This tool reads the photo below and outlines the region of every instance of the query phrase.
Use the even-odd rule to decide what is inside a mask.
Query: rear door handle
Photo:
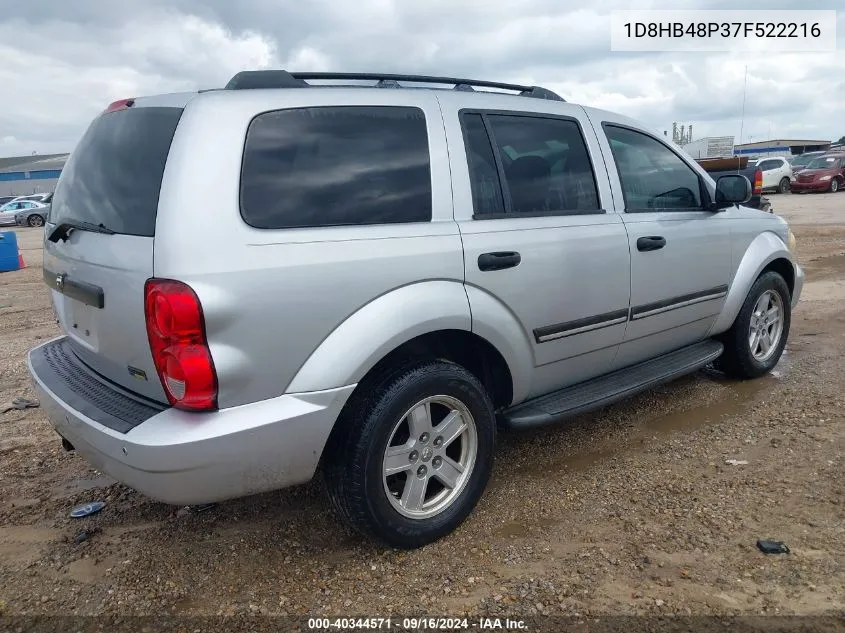
[[[661,236],[647,236],[638,238],[637,243],[637,249],[640,251],[652,251],[662,249],[666,244],[666,239]]]
[[[521,255],[517,252],[493,252],[481,254],[478,258],[478,266],[481,271],[493,271],[516,267],[521,261]]]

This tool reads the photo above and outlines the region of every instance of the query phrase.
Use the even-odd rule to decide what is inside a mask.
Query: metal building
[[[49,155],[36,155],[17,157],[0,158],[0,196],[21,195],[52,192],[55,186],[69,155],[65,154],[53,154]]]
[[[809,151],[824,151],[830,148],[831,140],[792,139],[794,140],[774,139],[735,145],[735,154],[751,157],[768,157],[797,155]]]

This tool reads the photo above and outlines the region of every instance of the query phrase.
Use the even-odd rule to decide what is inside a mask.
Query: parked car
[[[36,207],[25,207],[15,213],[15,223],[21,226],[40,227],[44,225],[50,213],[51,205],[41,203]]]
[[[792,169],[788,161],[782,157],[775,157],[773,158],[766,158],[757,160],[756,165],[762,172],[763,179],[762,184],[762,190],[780,193],[789,193],[791,183],[794,179]]]
[[[7,203],[0,207],[0,211],[3,215],[0,218],[0,224],[5,225],[15,225],[18,214],[25,214],[27,218],[34,218],[30,226],[43,226],[46,214],[50,207],[42,203],[30,200],[24,200],[16,199]]]
[[[96,467],[152,498],[175,504],[212,502],[302,483],[321,471],[340,516],[357,529],[401,548],[419,547],[449,533],[473,510],[491,475],[497,426],[518,430],[552,424],[714,363],[732,377],[755,378],[770,372],[782,354],[805,275],[794,260],[794,238],[783,218],[744,207],[753,190],[747,178],[733,173],[714,180],[687,155],[640,123],[619,115],[566,102],[544,88],[438,77],[257,71],[237,74],[225,89],[118,101],[93,121],[62,172],[45,232],[43,270],[64,336],[33,348],[27,359],[42,406],[60,435]],[[378,82],[374,87],[308,87],[312,79],[343,84],[351,79]],[[404,81],[439,87],[403,90]]]
[[[753,186],[751,199],[744,206],[768,212],[772,211],[771,204],[768,198],[762,196],[762,188],[763,178],[762,171],[757,165],[755,160],[750,160],[744,157],[737,156],[732,157],[709,159],[696,159],[702,167],[714,180],[718,180],[721,176],[732,174],[742,175],[749,179]]]
[[[808,164],[806,169],[800,172],[796,181],[792,186],[793,190],[797,193],[830,191],[834,193],[840,191],[845,183],[845,153],[832,153],[816,158]]]
[[[793,170],[793,175],[795,176],[807,166],[810,162],[816,158],[824,155],[825,151],[812,151],[810,152],[806,152],[802,154],[790,157],[790,164]]]
[[[1,207],[7,203],[12,201],[17,197],[15,196],[0,196],[0,207]]]

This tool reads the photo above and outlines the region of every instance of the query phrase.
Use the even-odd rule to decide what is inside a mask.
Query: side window
[[[241,214],[246,223],[257,228],[271,229],[420,222],[430,222],[432,214],[432,196],[429,149],[425,116],[420,108],[384,106],[332,106],[281,110],[258,115],[251,123],[247,133],[241,176]]]
[[[480,114],[464,114],[462,119],[475,215],[504,214],[504,201],[496,162],[492,147]]]
[[[508,214],[572,214],[601,213],[594,173],[587,149],[579,127],[575,121],[548,117],[502,114],[472,114],[462,116],[473,194],[475,215],[480,216],[504,212]],[[486,133],[489,129],[495,147],[491,147],[491,137]]]
[[[760,169],[764,171],[771,171],[777,169],[781,166],[778,160],[768,160],[762,161],[759,165]]]
[[[639,211],[702,210],[701,186],[698,174],[668,147],[646,134],[605,123],[604,129],[609,141],[621,182],[627,212]]]

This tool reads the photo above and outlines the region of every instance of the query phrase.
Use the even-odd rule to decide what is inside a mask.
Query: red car
[[[806,168],[796,175],[795,181],[790,184],[792,193],[817,192],[836,192],[843,189],[845,182],[845,153],[830,153],[813,159]]]

